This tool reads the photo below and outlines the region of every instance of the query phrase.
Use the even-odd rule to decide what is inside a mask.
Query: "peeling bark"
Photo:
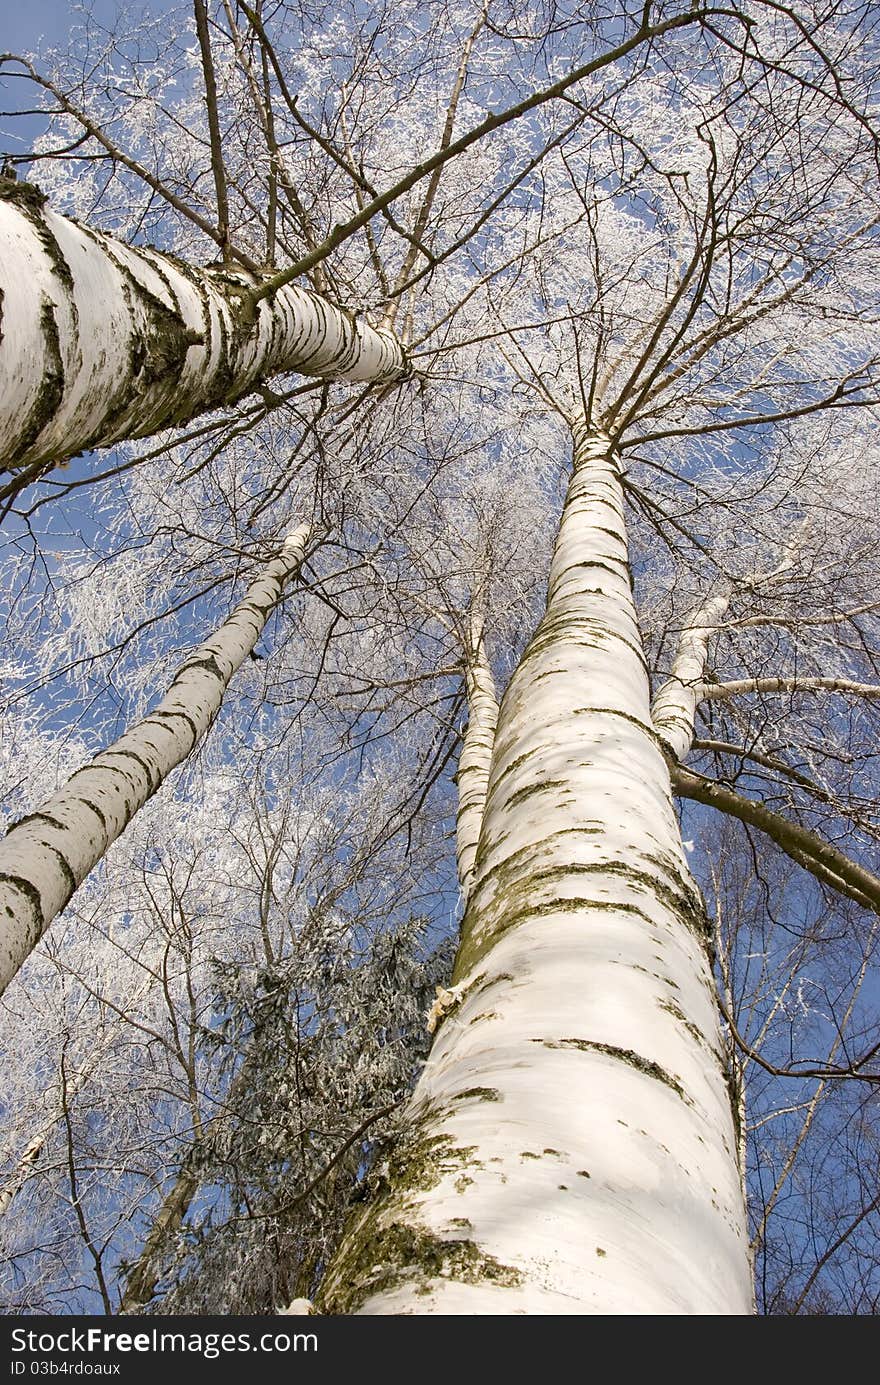
[[[390,1155],[376,1170],[376,1197],[355,1219],[325,1277],[319,1303],[324,1312],[375,1314],[750,1314],[754,1306],[733,1113],[713,984],[708,923],[681,845],[662,746],[650,718],[648,678],[630,585],[619,468],[607,440],[575,427],[575,464],[551,568],[546,612],[502,699],[475,872],[453,978],[460,1001],[444,1019]]]
[[[77,772],[42,807],[12,825],[0,846],[0,994],[76,889],[160,784],[188,755],[205,734],[218,713],[228,681],[253,648],[289,580],[299,571],[311,528],[304,524],[287,539],[279,556],[267,564],[228,619],[184,661],[158,707]]]
[[[191,266],[148,247],[129,246],[50,211],[37,188],[0,179],[0,378],[3,382],[3,408],[0,417],[0,464],[23,483],[79,452],[131,438],[143,438],[242,397],[271,375],[288,370],[335,380],[386,381],[407,376],[410,369],[402,348],[390,331],[378,329],[308,290],[289,285],[255,303],[253,295],[262,281],[243,269]]]

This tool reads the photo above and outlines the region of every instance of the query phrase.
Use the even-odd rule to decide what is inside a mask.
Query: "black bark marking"
[[[158,709],[151,713],[148,719],[155,718],[181,719],[186,722],[191,732],[193,739],[193,745],[197,742],[201,733],[194,719],[187,713],[183,711],[171,711]]]
[[[28,941],[30,948],[40,939],[46,927],[39,890],[26,878],[0,872],[0,883],[10,886],[20,892],[26,899],[32,913],[34,922],[28,927]],[[14,911],[7,906],[5,911],[9,917],[15,918]]]
[[[569,787],[568,781],[547,781],[519,789],[506,801],[505,807],[509,809],[525,801],[529,798],[537,794],[551,792],[555,790]]]
[[[84,797],[79,800],[92,812],[93,812],[98,819],[106,835],[107,831],[107,821],[103,812],[93,800]]]
[[[53,302],[44,295],[41,300],[40,317],[40,329],[45,349],[45,364],[38,394],[30,409],[17,445],[18,451],[23,453],[30,449],[44,429],[53,419],[63,399],[65,382],[64,365],[60,347],[60,339]]]
[[[190,669],[205,668],[220,680],[225,687],[231,674],[227,675],[221,668],[215,656],[211,655],[193,658],[185,662],[178,670],[174,682]]]
[[[161,784],[163,776],[159,770],[154,771],[144,759],[134,752],[123,749],[111,749],[104,752],[102,757],[116,756],[126,758],[134,761],[147,777],[149,788],[148,797],[152,795]],[[134,814],[129,803],[125,803],[130,816]],[[154,785],[153,781],[154,772],[157,777]]]
[[[563,1038],[558,1040],[542,1039],[534,1039],[530,1041],[551,1049],[571,1049],[579,1051],[593,1051],[625,1063],[647,1076],[668,1086],[688,1105],[692,1104],[679,1081],[658,1064],[631,1050],[595,1041],[576,1038]]]
[[[45,822],[58,830],[64,831],[68,830],[66,826],[63,822],[49,814],[41,811],[37,811],[24,816],[11,823],[7,831],[7,837],[13,832],[25,825],[32,822]]]
[[[48,843],[42,841],[41,846],[42,850],[51,852],[57,860],[59,869],[68,891],[65,905],[80,883],[76,877],[69,863],[60,850]]]

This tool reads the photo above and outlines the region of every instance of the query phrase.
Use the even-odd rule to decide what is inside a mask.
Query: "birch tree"
[[[774,346],[752,329],[771,305],[797,307],[817,274],[805,239],[797,247],[806,267],[765,300],[773,276],[738,290],[738,259],[758,167],[754,136],[728,119],[723,157],[709,125],[697,130],[708,151],[706,197],[692,256],[670,266],[670,205],[660,191],[653,215],[663,216],[665,244],[659,266],[639,250],[645,221],[584,206],[595,254],[595,277],[584,294],[604,316],[572,325],[567,360],[557,339],[516,347],[512,368],[554,408],[579,392],[587,417],[575,415],[574,473],[550,570],[547,609],[501,703],[474,881],[452,985],[440,998],[444,1023],[403,1124],[397,1153],[377,1170],[375,1203],[355,1220],[321,1291],[328,1312],[626,1312],[633,1300],[648,1312],[749,1312],[751,1304],[744,1216],[733,1154],[737,1141],[720,1037],[697,999],[711,989],[706,963],[690,955],[690,992],[667,955],[689,923],[699,937],[701,906],[687,888],[680,842],[670,816],[667,757],[690,751],[694,710],[716,685],[704,681],[708,644],[730,602],[726,592],[706,598],[683,630],[670,675],[650,713],[640,637],[625,578],[612,590],[610,576],[627,572],[617,448],[636,448],[651,466],[649,443],[793,419],[845,401],[873,404],[871,347],[866,337],[836,336],[854,369],[822,400],[812,367],[774,381]],[[675,766],[672,785],[757,825],[820,879],[876,910],[877,876],[794,824],[717,786],[698,794],[695,777]],[[675,1145],[671,1115],[662,1138],[650,1134],[651,1084],[703,1116],[719,1144],[716,1165],[707,1128],[683,1192],[675,1180],[688,1161]],[[717,695],[834,692],[872,699],[877,683],[844,676],[794,676],[717,683]],[[737,379],[740,418],[699,418],[702,367],[723,400],[730,339],[741,368],[757,368],[754,386]],[[667,1066],[676,1034],[700,1049],[702,1079],[714,1069],[715,1099],[689,1092],[684,1052]],[[533,324],[553,301],[561,248],[556,244],[543,260]],[[604,256],[629,233],[632,261],[626,280],[618,280]],[[626,729],[603,732],[603,719],[624,716],[650,746],[653,770]],[[645,1144],[618,1148],[619,1128],[636,1109]],[[630,480],[628,488],[657,522],[668,514],[651,492]],[[531,1079],[530,1043],[563,1055]],[[642,915],[632,929],[602,927],[602,910]],[[724,316],[714,324],[712,282],[724,264]],[[719,1236],[709,1249],[677,1244],[709,1226]],[[873,1081],[871,1046],[847,1071]],[[702,1196],[712,1215],[693,1207],[680,1224],[672,1210]],[[636,824],[650,824],[649,856],[640,855]],[[640,299],[630,306],[635,263],[644,264]],[[616,1099],[612,1116],[601,1074],[610,1068]],[[649,1201],[655,1218],[647,1249],[641,1219]],[[586,180],[571,159],[565,168],[575,193]],[[754,593],[762,585],[754,571],[738,579]],[[613,242],[602,237],[602,216],[618,230]],[[614,322],[614,283],[626,283]],[[712,1266],[704,1283],[692,1279],[695,1266]],[[572,1104],[576,1062],[585,1073]],[[640,1025],[653,1030],[647,1060]],[[613,1236],[605,1219],[605,1197],[613,1207]],[[643,206],[650,204],[643,170],[639,187]],[[640,1089],[629,1108],[627,1079]],[[771,140],[784,141],[784,125],[775,124]],[[709,1176],[702,1195],[696,1165]],[[654,1245],[666,1269],[649,1262]]]
[[[39,809],[14,823],[7,833],[0,858],[4,920],[0,988],[4,987],[84,878],[147,799],[192,750],[217,715],[226,685],[255,645],[287,582],[299,571],[311,532],[307,524],[286,539],[281,554],[265,568],[226,622],[183,662],[166,694],[151,714],[79,771]]]
[[[303,120],[258,12],[244,6],[249,32],[243,32],[228,6],[220,39],[236,85],[246,94],[268,158],[269,202],[263,269],[230,223],[230,192],[238,193],[240,218],[250,198],[230,177],[219,131],[216,59],[206,5],[194,0],[215,206],[210,217],[193,207],[135,155],[121,147],[93,114],[75,101],[61,76],[45,75],[28,59],[6,54],[3,62],[47,96],[65,125],[140,183],[150,197],[159,195],[179,217],[221,248],[221,271],[177,265],[149,249],[131,248],[55,216],[38,186],[17,181],[14,164],[5,162],[1,190],[5,328],[0,365],[14,386],[6,431],[0,439],[0,461],[14,474],[2,493],[12,496],[47,469],[81,450],[150,434],[237,399],[270,376],[289,369],[326,377],[382,383],[409,373],[405,353],[389,331],[355,319],[365,306],[354,301],[345,309],[290,284],[294,278],[321,266],[331,252],[383,212],[408,246],[393,288],[368,232],[368,241],[391,321],[415,266],[414,251],[433,258],[422,244],[444,164],[496,129],[561,96],[577,81],[618,62],[667,32],[701,22],[687,13],[652,23],[649,13],[622,43],[610,44],[557,81],[489,117],[453,140],[453,128],[473,46],[486,22],[486,6],[464,43],[439,148],[380,193],[351,158],[344,114],[345,89],[340,113],[341,151]],[[287,114],[343,171],[353,185],[358,212],[317,241],[314,223],[285,167],[272,100],[285,104]],[[309,251],[275,274],[271,271],[278,244],[278,196],[282,191]],[[412,232],[399,225],[389,208],[428,178]],[[262,72],[247,40],[257,40]]]
[[[289,370],[336,379],[386,381],[406,374],[405,356],[389,332],[361,323],[332,304],[294,286],[283,287],[268,306],[265,299],[251,303],[260,280],[233,271],[185,270],[154,251],[123,246],[54,214],[33,185],[2,180],[0,210],[5,328],[0,366],[11,386],[0,455],[13,476],[3,492],[8,496],[50,467],[80,452],[123,439],[147,436],[241,397],[264,378]]]
[[[273,612],[273,633],[228,688],[222,720],[185,772],[197,796],[205,767],[252,775],[251,735],[280,755],[320,744],[329,779],[373,780],[386,809],[379,839],[408,879],[400,917],[431,916],[436,931],[463,912],[457,962],[419,1002],[434,1044],[411,1099],[341,1157],[318,1247],[277,1239],[276,1276],[252,1218],[242,1259],[230,1232],[201,1243],[203,1203],[191,1199],[153,1262],[163,1205],[188,1173],[195,1123],[188,1095],[157,1143],[140,1246],[121,1248],[122,1190],[70,1229],[99,1307],[118,1303],[141,1266],[136,1306],[276,1309],[287,1292],[332,1313],[751,1313],[750,1252],[759,1255],[762,1312],[869,1302],[873,1204],[865,1175],[875,1077],[876,760],[870,751],[880,679],[876,601],[877,186],[870,86],[874,51],[861,15],[755,6],[536,11],[464,6],[391,20],[196,7],[190,49],[153,35],[165,58],[150,78],[93,49],[94,69],[115,77],[88,90],[65,58],[6,66],[47,94],[55,120],[29,176],[49,193],[41,223],[126,265],[192,331],[183,303],[214,302],[243,360],[239,384],[205,378],[206,343],[184,341],[189,403],[173,403],[173,368],[125,416],[76,435],[68,450],[162,428],[146,449],[123,442],[104,462],[49,476],[45,451],[13,475],[9,517],[10,716],[25,743],[58,742],[57,700],[81,707],[85,740],[144,714],[149,668],[168,664],[192,605],[219,625],[230,588],[303,519],[325,534],[296,605]],[[263,383],[298,360],[256,349],[288,295],[320,308],[388,362],[357,391],[329,380]],[[282,1196],[261,1164],[259,1206],[307,1205],[316,1166],[303,1158]],[[273,1077],[259,1069],[266,1092],[236,1129],[242,1171],[261,1119],[274,1154]],[[448,869],[423,908],[416,858],[434,831],[446,830]],[[810,1207],[805,1172],[856,1122],[861,1133]],[[35,343],[65,311],[44,243],[37,263],[52,310],[27,320]],[[226,977],[241,1026],[234,1062],[244,1063],[259,998]],[[76,900],[43,945],[60,964],[75,934]],[[340,995],[370,980],[340,939]],[[254,1194],[244,1177],[200,1184],[205,1199]],[[81,178],[72,186],[60,146],[82,139]],[[26,994],[46,955],[39,948],[6,997]],[[25,1164],[46,1120],[33,1119],[14,1147]],[[241,1265],[259,1266],[257,1298],[245,1297]],[[143,304],[124,339],[150,334]],[[371,915],[371,956],[381,956],[381,924]],[[9,215],[40,198],[9,194]],[[83,1187],[77,1152],[64,1175]],[[344,1201],[358,1197],[341,1243]],[[710,807],[737,825],[709,827]]]

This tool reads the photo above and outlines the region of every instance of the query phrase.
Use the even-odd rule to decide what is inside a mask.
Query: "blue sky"
[[[67,33],[81,21],[85,12],[91,12],[101,23],[111,21],[120,7],[116,0],[89,0],[89,4],[72,4],[67,0],[28,0],[23,4],[7,0],[0,25],[0,50],[18,52],[35,48],[42,38],[51,43],[62,43]],[[172,0],[141,0],[125,8],[156,11],[171,7]]]
[[[71,32],[91,14],[97,23],[110,27],[121,8],[134,13],[158,13],[176,6],[176,0],[136,0],[126,5],[117,0],[90,0],[75,5],[66,0],[0,0],[0,51],[18,54],[38,51],[41,46],[64,47]],[[31,103],[25,83],[0,79],[0,154],[25,154],[38,133],[45,127],[37,118],[11,118],[8,113]]]

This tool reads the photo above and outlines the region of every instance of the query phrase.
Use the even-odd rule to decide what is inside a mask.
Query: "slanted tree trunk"
[[[32,1173],[57,1124],[64,1118],[63,1106],[42,1129],[30,1141],[20,1155],[7,1181],[0,1189],[0,1218],[5,1215],[13,1201]],[[93,1050],[89,1064],[66,1083],[65,1099],[69,1103],[83,1087],[97,1064],[96,1060],[100,1058],[100,1050],[96,1055]]]
[[[276,372],[291,371],[333,379],[381,381],[404,377],[410,371],[404,352],[391,331],[380,330],[304,288],[288,285],[256,304],[251,297],[262,281],[244,269],[192,266],[147,247],[130,246],[50,211],[37,188],[0,179],[0,376],[4,385],[0,416],[0,465],[14,475],[0,494],[10,494],[57,463],[84,450],[149,435],[239,398]]]
[[[550,572],[547,610],[502,699],[475,872],[454,973],[458,1004],[447,1011],[391,1152],[375,1171],[376,1196],[354,1219],[322,1285],[319,1304],[324,1312],[375,1314],[750,1314],[754,1305],[733,1112],[718,1024],[705,911],[684,859],[662,747],[650,716],[648,679],[630,584],[619,469],[608,443],[575,424],[575,463]]]
[[[81,769],[40,808],[12,825],[0,846],[0,989],[1,993],[75,890],[169,773],[187,757],[215,720],[229,680],[253,648],[287,584],[299,572],[311,527],[304,524],[287,539],[279,555],[267,564],[228,619],[185,660],[157,708]]]
[[[154,1218],[140,1254],[128,1274],[118,1310],[119,1314],[135,1314],[153,1298],[161,1274],[162,1258],[172,1238],[182,1225],[199,1185],[199,1177],[186,1162],[179,1172],[164,1198]]]

